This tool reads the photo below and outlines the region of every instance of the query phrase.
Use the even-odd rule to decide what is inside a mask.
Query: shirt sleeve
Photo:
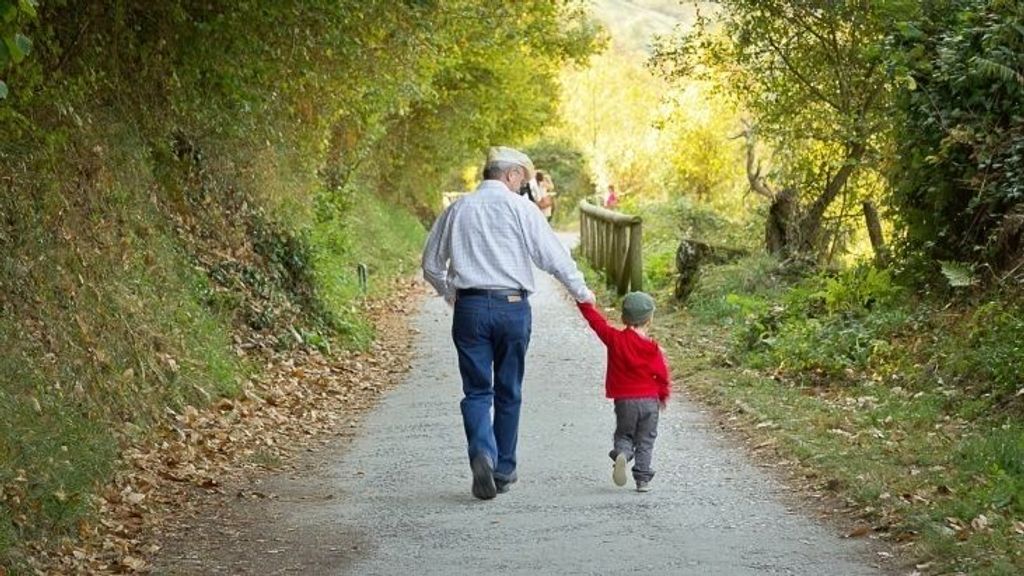
[[[448,283],[448,268],[450,256],[450,223],[453,205],[448,207],[435,222],[428,237],[422,256],[421,263],[424,277],[433,287],[439,295],[450,301],[454,295],[454,291]]]
[[[605,345],[609,345],[616,329],[611,326],[595,305],[589,302],[578,302],[578,306],[582,314],[590,326]]]
[[[656,362],[654,363],[655,375],[655,379],[659,385],[659,400],[664,403],[671,395],[671,380],[667,363],[664,352],[659,346],[659,351]]]
[[[520,222],[523,227],[526,245],[531,259],[537,267],[552,275],[561,282],[578,302],[588,299],[589,291],[584,278],[568,250],[557,237],[540,210],[530,209],[520,211]]]

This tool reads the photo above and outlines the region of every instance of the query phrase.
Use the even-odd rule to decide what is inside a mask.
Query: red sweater
[[[670,380],[667,364],[662,350],[655,341],[630,328],[620,329],[611,326],[598,309],[591,303],[581,302],[578,306],[584,317],[607,348],[606,397],[614,399],[639,398],[651,398],[656,397],[663,402],[667,400],[670,394]]]

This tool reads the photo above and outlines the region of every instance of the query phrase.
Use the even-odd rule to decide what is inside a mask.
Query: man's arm
[[[524,231],[526,244],[530,257],[536,266],[552,275],[561,282],[578,302],[591,301],[592,297],[583,277],[567,248],[563,245],[539,210],[524,210],[519,212],[521,224]]]
[[[448,264],[450,256],[450,223],[452,210],[450,205],[435,222],[428,237],[422,256],[421,261],[424,277],[447,302],[454,302],[454,291],[448,284],[447,278],[448,272]]]

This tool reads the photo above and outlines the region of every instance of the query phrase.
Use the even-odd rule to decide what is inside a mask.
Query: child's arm
[[[607,346],[615,329],[609,324],[605,318],[592,302],[579,302],[578,306],[582,314],[597,335]]]
[[[655,372],[654,376],[660,387],[659,396],[660,403],[664,406],[671,394],[671,380],[667,363],[664,353],[659,346],[659,352],[658,357],[654,365]]]

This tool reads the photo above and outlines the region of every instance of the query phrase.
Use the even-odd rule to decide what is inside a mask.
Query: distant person
[[[533,265],[555,276],[577,301],[593,301],[593,297],[573,259],[534,205],[516,192],[534,175],[533,162],[524,154],[509,147],[491,148],[483,173],[484,179],[475,191],[457,200],[442,213],[433,226],[422,255],[423,276],[454,309],[452,336],[458,355],[463,391],[461,409],[472,476],[472,494],[479,499],[491,499],[517,481],[517,443],[525,358],[531,335],[532,313],[528,297],[535,289]]]
[[[614,185],[608,184],[608,191],[607,195],[605,199],[605,207],[609,209],[617,209],[619,202],[619,198],[616,192]]]
[[[554,185],[549,175],[537,170],[535,180],[537,186],[537,190],[534,196],[535,202],[542,212],[550,224],[553,214],[554,202]]]
[[[638,492],[648,492],[655,473],[651,466],[660,410],[664,409],[671,393],[671,383],[664,354],[659,345],[646,334],[652,322],[655,305],[653,298],[644,292],[630,292],[622,301],[622,319],[625,329],[613,328],[592,302],[581,302],[577,305],[591,327],[607,348],[607,363],[605,383],[606,397],[614,400],[616,423],[613,439],[613,447],[609,454],[614,463],[612,477],[615,484],[623,487],[626,483],[626,463],[633,460],[632,474]]]

